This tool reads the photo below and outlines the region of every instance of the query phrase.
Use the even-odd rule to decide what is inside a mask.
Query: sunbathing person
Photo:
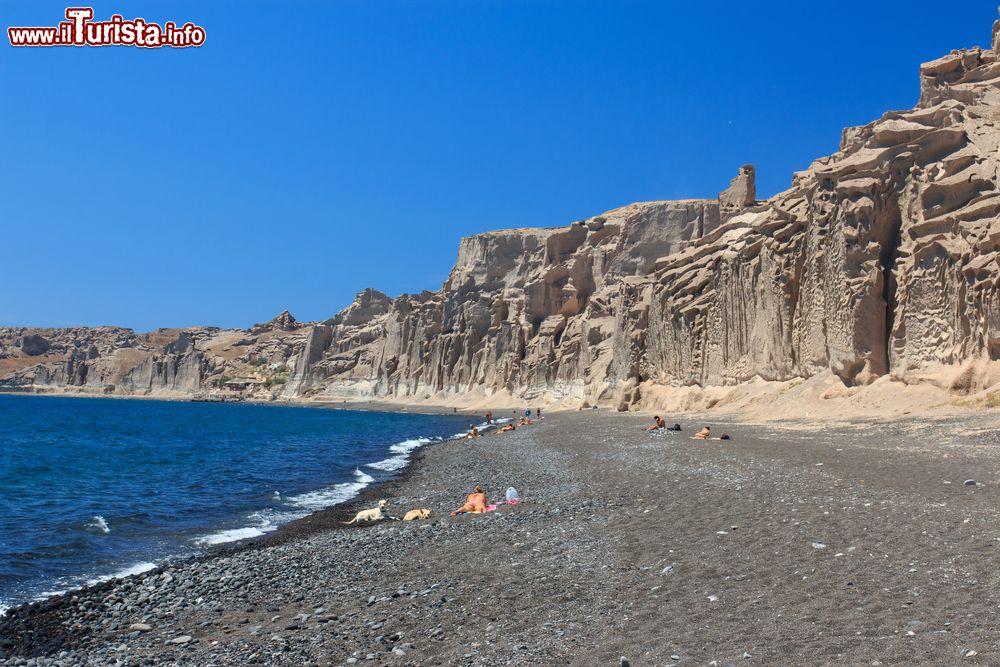
[[[475,425],[470,425],[470,429],[465,439],[472,439],[480,437],[478,429]]]
[[[664,429],[666,426],[665,420],[659,416],[654,416],[654,424],[650,426],[645,428],[644,430],[649,431],[654,431],[660,429]]]
[[[452,517],[463,513],[485,513],[487,510],[488,502],[484,491],[481,486],[474,487],[474,492],[468,496],[465,505],[450,513]]]
[[[494,432],[494,434],[500,433],[504,433],[512,431],[516,429],[515,425],[513,423],[509,423],[501,427],[501,428]]]
[[[706,425],[705,427],[694,435],[694,439],[705,440],[709,440],[711,433],[711,427]]]

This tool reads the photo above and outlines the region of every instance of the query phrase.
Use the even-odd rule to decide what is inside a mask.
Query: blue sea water
[[[469,417],[376,413],[304,407],[0,395],[0,614],[3,608],[97,581],[151,568],[162,561],[197,554],[216,544],[262,535],[289,521],[352,498],[367,485],[388,478],[406,465],[408,453],[420,445],[464,432]]]

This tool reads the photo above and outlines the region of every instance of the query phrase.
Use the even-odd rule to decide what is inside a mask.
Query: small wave
[[[63,589],[44,591],[39,593],[34,597],[34,601],[43,601],[53,597],[63,595],[74,589],[72,588],[67,588]],[[110,577],[102,579],[94,579],[87,582],[88,585],[92,585],[110,579]]]
[[[424,445],[438,440],[434,438],[417,438],[400,442],[389,447],[389,450],[401,454],[407,454]]]
[[[194,543],[201,546],[211,546],[248,539],[264,535],[265,531],[259,528],[253,527],[246,527],[221,531],[195,539]]]
[[[10,608],[11,607],[1,604],[0,605],[0,617],[3,617],[7,612]]]
[[[265,532],[270,532],[277,529],[281,525],[300,518],[307,516],[308,512],[303,510],[295,511],[282,511],[271,509],[266,509],[249,513],[248,518],[254,526]]]
[[[281,495],[279,491],[275,490],[272,495],[272,499],[276,501],[280,501],[281,499]]]
[[[146,572],[150,570],[155,569],[156,565],[151,562],[140,562],[117,571],[111,574],[87,580],[87,585],[94,585],[114,579],[118,579]],[[60,594],[66,592],[64,591],[53,593],[47,593],[43,595],[50,596]]]
[[[111,579],[122,578],[146,572],[156,568],[156,564],[151,562],[141,562],[122,569],[116,572],[110,576]]]
[[[266,509],[250,513],[247,518],[254,524],[240,528],[226,530],[196,538],[193,543],[200,546],[210,546],[259,537],[269,532],[273,532],[282,524],[306,516],[309,512],[279,512],[274,510]]]
[[[273,532],[281,525],[306,516],[311,512],[342,503],[352,498],[375,480],[370,476],[359,470],[354,470],[355,481],[335,485],[329,488],[284,498],[286,504],[299,509],[299,511],[278,511],[266,509],[254,512],[248,515],[248,519],[253,525],[233,529],[229,529],[196,538],[192,541],[199,546],[211,546],[259,537],[269,532]]]
[[[367,464],[367,467],[389,472],[399,470],[405,467],[409,461],[409,457],[405,453],[370,464]]]
[[[287,498],[287,503],[292,506],[313,511],[333,506],[344,502],[352,498],[374,481],[374,478],[357,469],[355,473],[355,481],[335,485],[326,489],[310,492]]]
[[[92,586],[116,579],[120,579],[143,573],[156,568],[156,564],[151,562],[140,562],[109,574],[87,579],[80,577],[60,577],[50,582],[50,585],[54,584],[61,587],[39,592],[33,597],[33,601],[43,601],[56,596],[64,595],[72,591],[78,590],[82,586]],[[0,617],[10,608],[0,604]]]
[[[104,517],[100,515],[95,515],[83,525],[89,530],[99,532],[103,534],[107,534],[110,533],[110,529]]]
[[[439,442],[444,438],[417,438],[398,443],[389,447],[389,450],[396,453],[396,455],[374,463],[367,464],[367,467],[376,469],[388,472],[392,472],[403,469],[409,461],[409,454],[416,449],[430,443]],[[465,437],[465,432],[453,436],[454,438]]]

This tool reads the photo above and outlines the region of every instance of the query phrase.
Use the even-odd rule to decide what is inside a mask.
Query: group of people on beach
[[[531,419],[532,411],[530,408],[525,408],[523,415],[518,419],[518,411],[514,409],[512,421],[503,425],[492,433],[493,435],[507,433],[516,430],[517,426],[523,427],[533,425],[536,421]],[[466,435],[466,439],[473,439],[481,437],[482,434],[476,425],[470,424],[469,429]],[[485,422],[488,426],[496,423],[492,411],[488,411],[485,415]],[[536,420],[541,420],[541,409],[537,407],[534,411]],[[518,420],[516,426],[514,420]]]
[[[681,426],[678,424],[668,427],[664,419],[659,416],[653,416],[654,423],[643,430],[648,431],[652,431],[663,430],[679,432],[682,430]]]
[[[488,425],[494,424],[494,419],[492,411],[488,411],[485,416],[485,420]],[[532,411],[530,408],[525,408],[524,413],[524,418],[530,418]],[[536,419],[541,419],[541,409],[536,407],[534,411]],[[512,413],[514,418],[518,416],[518,412],[515,408]]]
[[[678,424],[668,427],[664,419],[658,415],[653,417],[654,423],[644,428],[645,431],[650,432],[661,430],[676,432],[682,431],[682,427]],[[708,440],[712,438],[711,426],[707,425],[693,435],[691,439],[702,440]],[[731,435],[724,433],[717,440],[731,440]]]

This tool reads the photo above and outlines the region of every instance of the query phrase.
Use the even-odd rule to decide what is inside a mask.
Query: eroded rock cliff
[[[839,150],[794,176],[791,188],[763,202],[756,201],[753,166],[745,165],[718,199],[636,203],[561,228],[500,230],[462,239],[455,267],[441,290],[395,298],[367,289],[346,309],[326,322],[299,324],[287,313],[244,332],[203,328],[138,335],[124,329],[0,330],[0,382],[23,387],[72,386],[117,393],[194,392],[220,387],[233,376],[252,379],[251,391],[272,398],[436,398],[498,395],[632,406],[652,387],[734,386],[751,381],[786,381],[830,372],[850,388],[888,377],[904,380],[931,365],[953,366],[1000,359],[1000,156],[1000,60],[994,27],[994,48],[958,51],[921,67],[921,96],[915,110],[888,113],[867,126],[845,129]]]

